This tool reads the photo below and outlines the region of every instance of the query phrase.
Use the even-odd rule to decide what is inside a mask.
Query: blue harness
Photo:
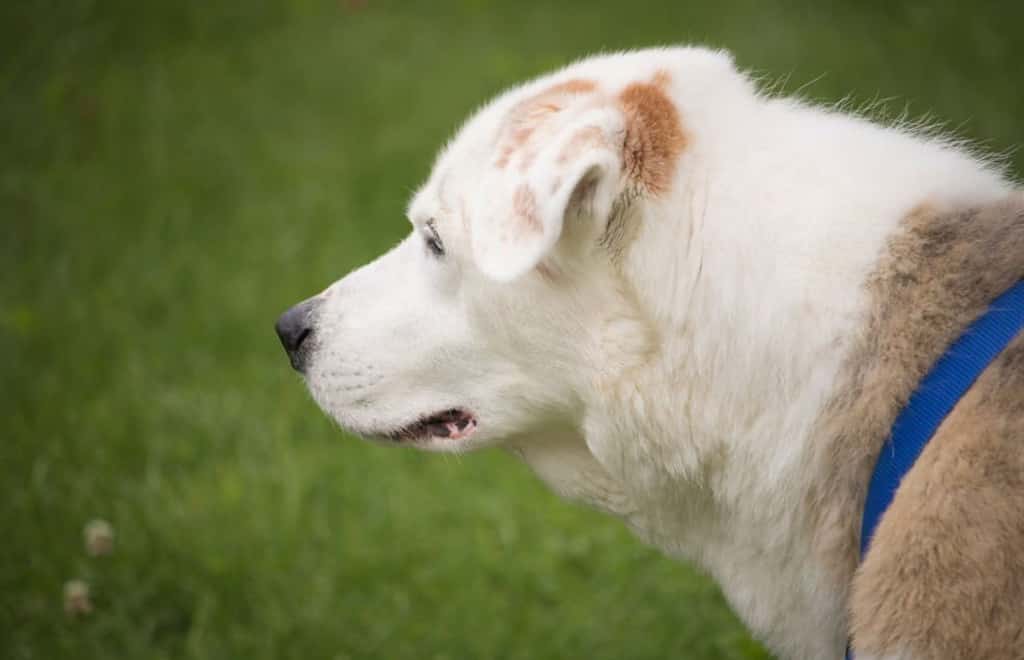
[[[911,468],[941,423],[984,371],[1024,327],[1024,279],[996,299],[984,314],[974,321],[948,349],[924,378],[894,422],[890,436],[881,451],[870,482],[864,508],[861,530],[861,559],[867,553],[878,522],[890,504],[903,477]]]

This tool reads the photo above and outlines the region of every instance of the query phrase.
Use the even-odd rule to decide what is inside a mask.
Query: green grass
[[[742,66],[788,82],[816,99],[893,97],[892,108],[933,114],[1001,152],[1024,139],[1022,9],[1011,4],[887,3],[639,2],[505,3],[471,0],[454,3],[244,2],[54,0],[4,3],[0,10],[0,461],[0,658],[766,658],[741,628],[710,581],[635,542],[617,522],[556,500],[512,458],[493,452],[455,459],[380,448],[341,435],[317,410],[287,366],[270,326],[278,313],[388,247],[407,231],[402,214],[408,192],[426,175],[434,151],[474,106],[507,85],[591,51],[696,40],[731,47]],[[93,516],[110,519],[119,533],[114,556],[89,560],[82,551],[81,528]],[[62,613],[61,585],[76,576],[93,584],[97,610],[83,620]]]

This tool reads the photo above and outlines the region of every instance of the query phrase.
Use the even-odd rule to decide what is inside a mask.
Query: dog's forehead
[[[494,119],[482,116],[482,112],[471,118],[439,152],[428,178],[413,195],[408,205],[407,216],[414,226],[420,226],[429,220],[446,225],[452,220],[465,214],[467,204],[473,190],[478,187],[483,174],[481,164],[485,163],[489,154],[488,124]]]
[[[407,209],[407,216],[414,227],[420,228],[429,222],[445,227],[461,217],[464,213],[465,202],[462,193],[459,189],[458,180],[459,173],[455,167],[445,167],[438,163],[428,179],[412,196]]]

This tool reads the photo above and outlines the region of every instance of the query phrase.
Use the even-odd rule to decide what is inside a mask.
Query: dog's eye
[[[424,233],[424,240],[429,251],[436,257],[442,257],[445,253],[444,246],[436,229],[433,220],[426,223],[426,230]]]

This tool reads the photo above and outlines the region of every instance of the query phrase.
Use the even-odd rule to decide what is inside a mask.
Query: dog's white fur
[[[864,312],[863,283],[899,222],[922,198],[952,205],[982,204],[1005,195],[1010,187],[998,171],[949,143],[788,99],[763,96],[724,52],[674,47],[591,58],[506,93],[476,113],[440,155],[429,179],[408,206],[414,232],[395,249],[324,291],[306,380],[317,402],[345,428],[369,436],[383,435],[438,410],[457,407],[472,411],[479,427],[465,439],[435,438],[416,443],[422,448],[452,452],[501,443],[521,455],[556,492],[621,516],[640,537],[672,555],[692,559],[716,578],[733,607],[759,638],[783,658],[839,658],[846,642],[845,585],[835,585],[811,553],[802,493],[816,421]],[[564,80],[590,79],[608,99],[633,82],[648,80],[667,72],[667,91],[688,136],[667,191],[653,196],[631,184],[615,144],[621,144],[625,119],[615,104],[582,103],[561,113],[529,168],[495,166],[495,145],[510,107]],[[516,225],[515,193],[524,184],[536,193],[537,232]],[[618,214],[631,233],[616,255],[600,241],[611,216]],[[573,134],[595,127],[602,137],[569,161],[559,158]],[[436,227],[447,253],[438,259],[423,245],[428,220]]]

